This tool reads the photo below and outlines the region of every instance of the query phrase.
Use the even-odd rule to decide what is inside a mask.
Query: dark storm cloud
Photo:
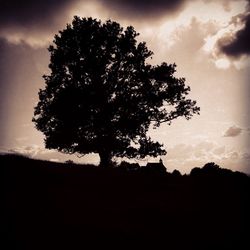
[[[153,18],[151,17],[157,18],[164,14],[174,14],[180,11],[184,6],[186,1],[188,0],[174,0],[176,1],[170,0],[100,0],[102,3],[118,12],[120,14],[126,17],[139,18],[143,17],[148,18]]]
[[[23,1],[17,0],[7,0],[0,3],[0,37],[7,38],[8,41],[16,42],[25,41],[32,46],[36,43],[41,44],[47,37],[51,37],[54,32],[64,27],[65,23],[68,22],[69,14],[74,14],[74,9],[89,3],[94,7],[100,7],[104,10],[108,10],[113,15],[117,17],[120,16],[126,19],[132,18],[135,20],[150,20],[150,22],[160,19],[165,13],[169,16],[180,12],[185,6],[186,0],[145,0],[147,1],[139,0],[70,0],[44,0],[40,1],[36,0],[27,0]]]
[[[230,56],[236,57],[241,56],[245,54],[250,56],[250,13],[243,18],[244,26],[244,28],[236,32],[236,33],[233,37],[230,34],[220,39],[219,39],[217,43],[220,50],[224,53]]]
[[[57,17],[63,14],[61,13],[66,10],[75,0],[44,0],[40,1],[36,0],[27,0],[23,1],[17,0],[7,0],[5,1],[1,1],[0,10],[0,30],[5,29],[19,27],[29,28],[34,26],[38,26],[39,28],[46,27],[52,25]]]
[[[17,0],[7,0],[1,1],[0,10],[0,29],[15,27],[24,27],[39,26],[39,28],[44,27],[49,27],[58,18],[64,18],[64,13],[73,7],[75,3],[80,3],[83,5],[87,2],[91,2],[90,0],[41,0],[43,1],[35,0],[27,0],[23,1]],[[94,4],[102,3],[104,8],[115,11],[120,15],[127,17],[156,17],[162,15],[164,13],[172,13],[176,12],[182,8],[187,0],[117,0],[98,0],[92,1]]]
[[[243,55],[250,55],[250,42],[249,44],[250,38],[250,0],[247,0],[248,3],[245,12],[236,16],[232,17],[231,23],[229,24],[232,24],[236,26],[240,24],[244,27],[238,31],[234,34],[227,34],[223,37],[217,41],[217,45],[220,51],[225,54],[229,56],[235,57],[239,57]]]

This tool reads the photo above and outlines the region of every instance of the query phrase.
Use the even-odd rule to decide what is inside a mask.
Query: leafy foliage
[[[55,35],[54,42],[49,48],[51,55],[49,67],[52,74],[44,76],[46,85],[45,89],[39,91],[39,101],[36,107],[33,120],[38,130],[42,131],[45,136],[45,144],[47,148],[56,149],[64,153],[84,155],[91,152],[99,153],[102,163],[107,164],[113,156],[126,157],[130,158],[162,155],[166,153],[161,144],[153,141],[147,135],[148,128],[153,122],[154,128],[159,127],[161,123],[166,122],[170,124],[173,119],[183,116],[187,119],[200,112],[196,102],[186,98],[190,90],[185,84],[185,78],[175,78],[176,65],[164,63],[157,66],[150,65],[147,61],[153,54],[146,46],[144,42],[137,43],[136,38],[139,34],[130,26],[124,29],[117,23],[109,20],[104,23],[95,19],[74,17],[72,24],[68,24],[66,28]]]

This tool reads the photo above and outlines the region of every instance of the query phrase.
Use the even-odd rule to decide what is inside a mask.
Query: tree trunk
[[[99,151],[100,162],[100,166],[102,167],[106,167],[106,168],[111,166],[112,164],[112,160],[111,162],[112,157],[110,152],[104,151],[100,152]]]

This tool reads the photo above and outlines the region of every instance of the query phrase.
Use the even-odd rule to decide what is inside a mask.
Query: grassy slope
[[[249,207],[250,189],[249,177],[231,172],[229,176],[219,174],[211,176],[204,175],[175,177],[169,174],[151,174],[135,172],[131,173],[125,172],[119,169],[102,169],[92,166],[69,165],[28,159],[23,157],[7,155],[0,157],[0,172],[3,195],[1,199],[4,205],[1,214],[1,235],[2,239],[1,244],[7,245],[3,249],[108,249],[107,247],[117,249],[141,249],[148,247],[155,249],[243,249],[248,236],[250,211]]]

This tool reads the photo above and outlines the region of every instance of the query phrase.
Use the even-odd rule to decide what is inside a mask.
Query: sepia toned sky
[[[99,163],[99,157],[93,153],[80,159],[45,149],[43,143],[43,135],[35,129],[32,120],[34,108],[38,100],[38,90],[45,87],[42,75],[48,73],[49,55],[47,48],[52,41],[55,34],[65,27],[66,23],[70,23],[74,15],[78,15],[82,17],[93,17],[103,20],[111,19],[118,22],[123,26],[132,25],[139,34],[138,40],[147,42],[147,47],[155,53],[150,64],[159,64],[164,61],[177,64],[177,76],[186,77],[186,82],[191,88],[190,97],[196,100],[201,109],[201,114],[188,121],[182,118],[174,121],[171,126],[164,124],[158,129],[148,131],[152,138],[164,144],[168,154],[162,158],[168,170],[178,169],[183,173],[187,173],[194,167],[202,167],[205,163],[213,161],[223,167],[250,173],[250,117],[250,41],[250,1],[244,0],[195,0],[191,1],[183,0],[170,1],[164,0],[90,0],[46,0],[42,1],[28,0],[24,1],[11,0],[1,3],[0,16],[0,152],[19,152],[33,157],[55,161],[64,161],[68,159],[84,163]],[[145,159],[141,164],[155,159]]]

